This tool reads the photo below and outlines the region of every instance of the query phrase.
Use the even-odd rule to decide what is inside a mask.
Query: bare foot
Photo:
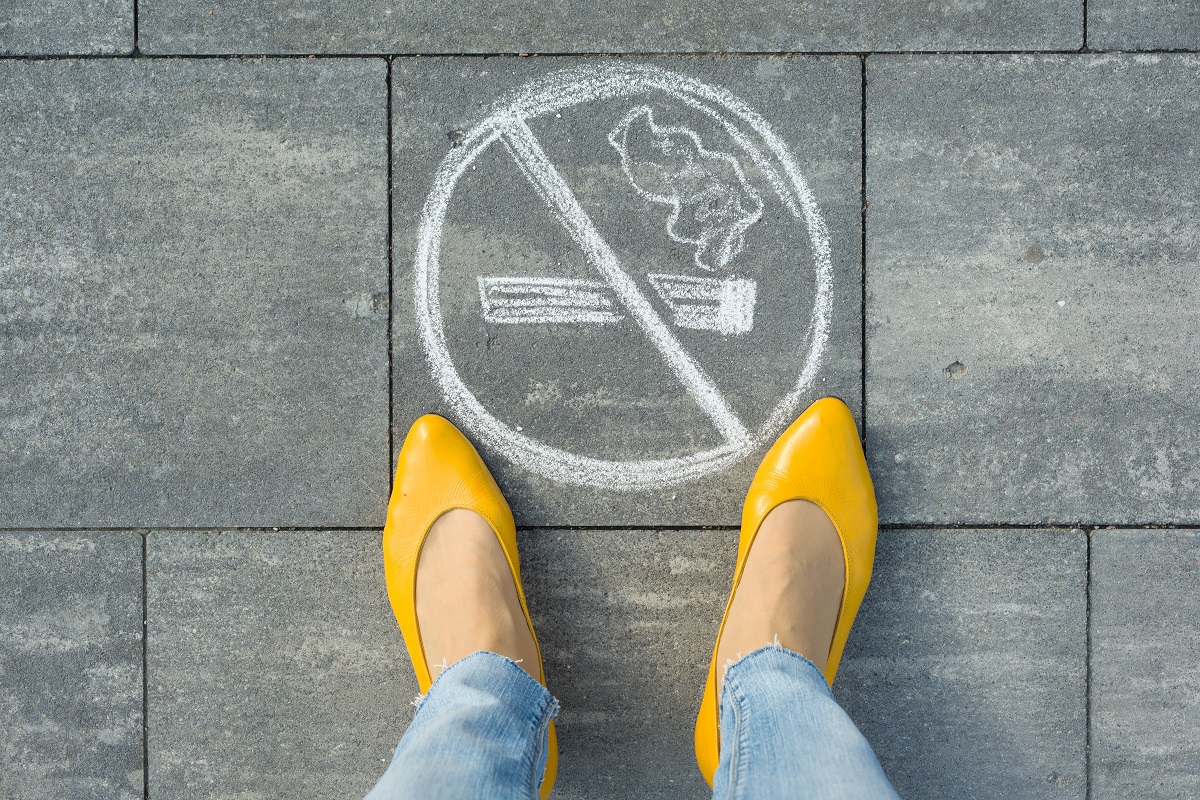
[[[422,547],[416,578],[416,608],[422,642],[432,678],[436,678],[443,668],[476,651],[490,651],[514,660],[535,679],[539,680],[537,650],[522,611],[510,569],[501,545],[490,525],[479,514],[463,509],[455,509],[444,514],[434,523]]]
[[[814,503],[797,500],[784,503],[772,510],[764,520],[745,564],[743,575],[727,618],[717,653],[719,691],[729,662],[775,642],[808,658],[823,672],[827,661],[841,603],[845,577],[845,563],[839,536],[828,516]]]

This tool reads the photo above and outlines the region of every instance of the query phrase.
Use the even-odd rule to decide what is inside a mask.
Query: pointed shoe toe
[[[538,654],[539,682],[546,684],[541,655],[522,588],[514,517],[496,482],[474,447],[452,423],[440,416],[430,414],[420,417],[411,427],[400,451],[383,536],[385,575],[390,602],[401,631],[422,694],[428,691],[433,681],[422,643],[415,603],[416,574],[422,546],[434,522],[449,510],[464,509],[477,513],[491,526],[506,556],[520,603]],[[556,732],[552,721],[549,730],[549,757],[539,794],[547,798],[554,782],[557,765]]]
[[[753,541],[766,516],[780,504],[793,500],[806,500],[820,507],[829,517],[840,537],[845,564],[845,581],[842,599],[824,675],[831,687],[852,625],[868,585],[872,569],[877,531],[877,506],[866,460],[852,413],[841,400],[826,397],[810,406],[778,439],[764,457],[749,488],[743,508],[739,549],[731,593],[714,649],[695,733],[697,762],[710,787],[719,759],[719,708],[717,702],[717,647]]]

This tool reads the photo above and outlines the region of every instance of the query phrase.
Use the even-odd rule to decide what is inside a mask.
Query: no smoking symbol
[[[652,67],[617,63],[561,71],[531,83],[499,103],[443,160],[421,214],[415,265],[415,301],[419,331],[434,376],[461,425],[519,465],[563,483],[632,490],[681,483],[731,465],[774,437],[795,416],[804,394],[818,374],[829,328],[832,272],[828,234],[812,196],[789,150],[760,115],[726,92],[685,76]],[[507,329],[634,330],[663,370],[698,407],[717,435],[717,444],[670,457],[608,459],[543,441],[501,418],[462,378],[448,344],[442,299],[444,235],[456,191],[484,156],[494,159],[498,152],[525,181],[553,220],[577,247],[588,275],[525,274],[502,262],[475,276],[477,312],[486,325]],[[788,339],[798,371],[754,422],[730,401],[714,376],[722,372],[721,363],[702,363],[684,338],[702,336],[754,345],[756,316],[779,290],[763,291],[761,252],[755,253],[756,229],[768,225],[788,227],[789,249],[770,258],[773,275],[805,289],[803,308],[790,322]],[[611,244],[616,231],[597,224],[581,198],[588,187],[573,187],[534,130],[539,123],[592,110],[606,144],[594,156],[640,207],[653,209],[639,224],[654,225],[669,255],[639,253]]]

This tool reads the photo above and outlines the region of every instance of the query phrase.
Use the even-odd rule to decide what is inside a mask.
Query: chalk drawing
[[[635,190],[652,202],[670,206],[672,210],[667,223],[667,233],[675,241],[696,246],[694,257],[696,265],[705,270],[723,269],[743,247],[745,233],[762,216],[763,204],[758,194],[746,180],[738,161],[732,154],[705,150],[697,133],[685,127],[656,125],[651,106],[638,106],[627,113],[607,137],[619,154],[624,171]]]
[[[716,331],[728,335],[738,335],[750,332],[753,327],[753,316],[756,299],[757,285],[755,281],[743,278],[716,279],[702,276],[652,274],[647,276],[654,289],[672,310],[674,324],[681,328]]]
[[[810,191],[788,149],[763,118],[729,93],[688,77],[657,68],[614,61],[603,65],[570,68],[544,77],[501,99],[481,122],[469,130],[441,162],[421,213],[414,269],[417,325],[429,365],[458,423],[519,466],[563,483],[629,491],[679,484],[732,465],[776,435],[796,415],[800,401],[818,373],[827,341],[831,306],[832,271],[828,233]],[[733,141],[807,235],[813,261],[793,266],[813,271],[815,283],[813,306],[797,348],[805,360],[797,381],[758,427],[750,431],[730,406],[704,368],[686,350],[605,241],[539,143],[527,122],[593,101],[664,95],[707,118]],[[547,445],[499,421],[463,382],[449,353],[442,315],[439,276],[443,226],[457,182],[481,154],[495,145],[506,149],[514,163],[580,249],[601,280],[595,283],[543,283],[527,297],[540,312],[581,313],[586,310],[618,314],[635,324],[724,439],[717,447],[669,459],[605,460]],[[715,311],[697,312],[688,321],[736,332],[747,323],[734,311],[745,306],[752,291],[737,279],[730,289],[715,284],[678,282],[681,276],[662,276],[655,290],[663,295],[681,327],[675,306],[688,300],[711,304]],[[713,267],[737,254],[736,231],[746,216],[720,216],[722,233],[694,242],[705,264]],[[498,278],[480,282],[481,301],[495,313],[506,300],[519,300],[519,288]],[[739,166],[736,185],[727,176],[724,186],[736,188],[745,211],[754,208]],[[684,134],[694,148],[693,158],[724,160]],[[652,134],[652,116],[641,117]],[[705,167],[716,175],[725,168]]]
[[[491,277],[480,276],[478,280],[484,321],[499,324],[612,324],[622,320],[623,316],[615,311],[615,304],[606,284],[593,280],[558,278]]]

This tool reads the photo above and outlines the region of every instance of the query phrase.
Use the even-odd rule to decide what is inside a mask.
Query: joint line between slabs
[[[867,55],[860,58],[861,128],[860,146],[861,150],[860,197],[861,206],[860,221],[860,253],[861,259],[860,292],[860,365],[862,438],[864,449],[868,446],[867,441],[868,432],[867,403],[867,344],[866,325],[867,303],[867,212],[868,208],[867,187]]]
[[[1088,0],[1082,0],[1082,41],[1081,52],[1088,52]]]
[[[1085,800],[1092,800],[1092,689],[1093,685],[1092,674],[1092,534],[1095,530],[1088,530],[1085,534],[1085,700],[1085,745],[1084,749],[1085,789]]]
[[[247,526],[221,525],[197,526],[162,526],[150,527],[134,525],[123,527],[87,526],[65,526],[49,527],[27,526],[0,526],[0,533],[131,533],[146,534],[160,532],[232,533],[344,532],[355,533],[379,533],[384,529],[382,523],[372,526],[325,525],[311,526],[273,526],[269,525]],[[1006,530],[1055,531],[1078,530],[1092,531],[1103,530],[1130,531],[1200,531],[1200,521],[1195,522],[1163,523],[1086,524],[1074,522],[1024,524],[989,522],[961,523],[935,522],[903,523],[879,523],[879,531],[923,530]],[[520,530],[738,530],[739,524],[651,524],[632,522],[612,524],[563,524],[517,525]]]
[[[142,714],[143,800],[150,800],[150,768],[148,754],[149,726],[148,707],[148,687],[149,681],[148,648],[148,538],[144,533],[141,538],[142,633]]]
[[[387,208],[386,224],[388,308],[387,341],[387,351],[388,439],[388,452],[387,473],[389,488],[395,457],[394,426],[395,415],[393,370],[394,366],[394,310],[395,306],[394,287],[393,192],[393,144],[392,59],[387,59],[385,87],[387,93],[386,104],[387,192],[386,196]]]
[[[515,52],[471,53],[410,52],[400,53],[378,52],[350,53],[196,53],[192,54],[146,53],[139,50],[129,53],[75,54],[59,53],[25,54],[0,54],[0,61],[45,61],[130,60],[138,59],[161,60],[258,60],[267,58],[285,60],[342,59],[425,59],[434,58],[457,59],[531,58],[576,59],[600,58],[617,59],[662,58],[730,58],[763,57],[811,58],[834,57],[860,58],[882,55],[923,56],[1006,56],[1153,55],[1200,55],[1200,48],[1164,48],[1129,50],[1111,49],[1097,50],[1086,47],[1066,50],[889,50],[867,51],[723,51],[712,52],[692,51],[670,51],[623,53],[583,52],[549,52],[523,55]]]
[[[154,526],[150,527],[134,525],[123,527],[97,526],[66,526],[44,527],[32,526],[0,527],[0,533],[94,533],[98,534],[113,533],[124,533],[145,534],[163,532],[226,533],[343,532],[360,533],[364,532],[379,533],[383,530],[383,522],[376,526],[350,526],[333,524],[320,526],[273,526],[269,525],[247,526],[223,525],[195,526]]]

